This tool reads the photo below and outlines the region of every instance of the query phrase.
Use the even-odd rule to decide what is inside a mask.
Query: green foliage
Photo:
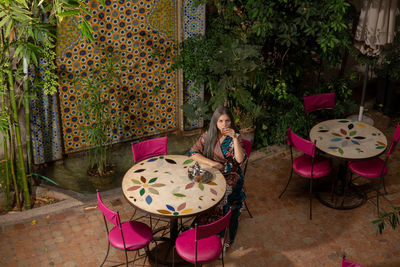
[[[383,56],[383,60],[382,60],[381,64],[377,65],[377,69],[386,75],[390,78],[394,80],[400,80],[400,35],[398,34],[397,34],[394,39],[393,43],[384,48],[382,52]]]
[[[91,27],[88,21],[86,20],[85,15],[92,15],[90,11],[87,8],[84,0],[54,0],[55,3],[53,11],[57,16],[60,22],[66,17],[76,17],[78,21],[78,27],[81,31],[81,35],[87,40],[94,41],[93,32]],[[105,5],[105,0],[100,0],[101,5],[104,7]]]
[[[377,233],[382,234],[383,230],[385,229],[386,225],[388,225],[393,229],[395,230],[400,224],[400,219],[399,221],[400,213],[400,207],[398,206],[393,206],[389,207],[392,211],[384,211],[379,214],[378,218],[372,221],[372,223],[376,229]]]
[[[39,85],[43,86],[43,92],[46,94],[52,95],[57,92],[59,85],[58,80],[58,76],[56,73],[57,67],[55,63],[56,58],[56,54],[54,50],[54,45],[50,44],[51,43],[46,43],[45,45],[45,49],[43,58],[43,62],[41,64],[43,71],[43,75],[42,73],[43,81],[39,83],[41,84]]]
[[[248,113],[257,124],[256,141],[263,144],[283,143],[288,125],[305,135],[306,127],[302,97],[320,88],[324,92],[337,91],[338,113],[343,114],[351,105],[348,100],[352,90],[340,78],[330,83],[344,86],[339,88],[328,87],[319,75],[339,63],[344,52],[352,46],[351,22],[356,13],[345,0],[325,0],[319,1],[299,0],[215,0],[208,2],[207,30],[205,37],[197,36],[184,41],[175,68],[182,68],[186,79],[205,85],[205,103],[196,102],[193,106],[183,105],[184,111],[196,116],[202,115],[207,119],[207,114],[220,104],[239,109],[237,120],[242,122]],[[195,3],[205,3],[200,0]]]
[[[308,137],[308,127],[306,115],[304,109],[303,96],[299,96],[293,93],[288,93],[286,97],[280,99],[275,96],[269,101],[275,104],[266,106],[266,113],[258,123],[258,128],[262,130],[258,132],[259,141],[264,146],[275,144],[282,144],[286,143],[286,134],[289,127],[299,135],[305,138]],[[326,81],[322,81],[316,86],[305,91],[303,95],[310,95],[329,92],[336,92],[335,105],[333,112],[329,110],[323,110],[315,112],[309,114],[308,118],[310,125],[314,125],[318,121],[334,117],[339,118],[344,116],[355,109],[356,105],[350,98],[352,93],[351,84],[357,80],[355,74],[351,73],[341,78],[337,78]]]

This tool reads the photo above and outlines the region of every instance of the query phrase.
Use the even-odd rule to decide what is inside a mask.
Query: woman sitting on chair
[[[246,155],[244,151],[241,137],[235,125],[232,114],[226,107],[220,107],[215,110],[208,129],[196,142],[192,147],[189,153],[192,159],[202,164],[207,165],[220,170],[223,174],[226,180],[227,185],[225,197],[216,208],[209,213],[196,219],[197,223],[202,224],[206,223],[206,219],[218,219],[228,212],[232,206],[232,214],[229,229],[230,244],[233,243],[238,227],[238,221],[243,203],[246,196],[243,190],[244,178],[241,170],[240,165],[246,159]]]

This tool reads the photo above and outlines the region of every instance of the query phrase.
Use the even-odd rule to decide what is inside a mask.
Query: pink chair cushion
[[[342,265],[340,266],[345,267],[362,267],[361,265],[357,264],[346,259],[342,259]]]
[[[308,155],[302,155],[295,159],[293,163],[293,169],[300,175],[304,177],[311,178],[312,157]],[[331,165],[329,160],[325,159],[315,159],[314,161],[313,172],[313,178],[320,178],[327,175],[331,172]]]
[[[222,246],[221,241],[218,235],[212,235],[210,237],[198,240],[197,247],[198,248],[197,261],[199,263],[205,263],[213,260],[218,258],[222,251]],[[180,234],[176,241],[176,250],[179,255],[186,261],[194,263],[195,261],[195,229],[190,229]]]
[[[127,250],[136,250],[147,246],[152,239],[153,236],[152,231],[146,224],[139,222],[130,221],[122,223],[122,229],[124,236],[125,243]],[[124,250],[123,242],[121,236],[121,230],[117,227],[113,227],[109,233],[109,241],[115,248],[119,249]]]
[[[373,158],[368,160],[360,161],[349,162],[349,167],[351,171],[363,177],[370,178],[379,178],[383,168],[383,172],[382,175],[385,175],[387,172],[387,166],[384,166],[385,164],[383,160],[379,158]]]

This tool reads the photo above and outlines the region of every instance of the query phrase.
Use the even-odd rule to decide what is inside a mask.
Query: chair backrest
[[[362,266],[358,264],[348,260],[344,258],[342,259],[342,263],[341,267],[362,267]]]
[[[103,214],[106,219],[115,226],[121,228],[121,222],[118,213],[110,209],[106,206],[104,204],[101,199],[99,192],[97,192],[98,206],[99,209]]]
[[[387,157],[391,157],[390,156],[393,152],[400,138],[400,125],[398,124],[392,139],[392,142],[388,151],[387,156]]]
[[[249,157],[251,152],[252,142],[248,140],[244,139],[242,139],[244,149],[248,157]]]
[[[326,93],[313,95],[304,97],[304,105],[305,113],[307,114],[316,110],[327,109],[333,109],[335,105],[335,93],[333,92],[331,93]]]
[[[134,161],[135,163],[147,158],[154,156],[161,155],[166,155],[167,153],[167,136],[163,137],[155,138],[147,140],[134,144],[132,144],[132,150]]]
[[[300,151],[304,153],[313,157],[315,156],[316,147],[315,143],[312,142],[302,138],[297,135],[289,128],[288,130],[287,137],[287,144],[291,146],[293,146]]]
[[[243,174],[244,176],[247,170],[248,161],[251,153],[252,142],[248,140],[244,139],[242,139],[244,149],[246,154],[247,154],[247,158],[245,162],[243,164],[244,168],[243,169]]]
[[[209,237],[217,234],[224,230],[229,224],[231,216],[231,210],[229,210],[227,214],[222,218],[216,221],[206,225],[202,225],[198,226],[196,224],[195,231],[195,235],[196,233],[195,239],[197,240]]]

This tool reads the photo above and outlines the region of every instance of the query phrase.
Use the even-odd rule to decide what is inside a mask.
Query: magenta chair
[[[309,179],[309,197],[310,207],[309,211],[310,221],[312,218],[312,183],[314,179],[322,178],[330,173],[332,169],[331,166],[330,161],[326,159],[316,157],[316,145],[312,142],[304,139],[298,136],[289,128],[287,136],[287,144],[289,145],[291,154],[291,160],[292,164],[290,176],[286,185],[279,197],[280,198],[286,190],[292,178],[294,170],[298,175]],[[294,147],[298,150],[305,154],[294,159],[293,156],[293,151],[292,147]]]
[[[225,230],[224,237],[224,241],[226,240],[231,214],[231,210],[229,210],[227,214],[222,218],[212,223],[205,225],[199,225],[195,224],[195,228],[182,232],[176,240],[175,245],[176,251],[180,257],[187,261],[195,264],[195,266],[215,260],[221,255],[222,265],[224,267],[224,254],[223,245],[218,234],[219,233]],[[174,260],[173,265],[174,267]]]
[[[98,206],[99,210],[103,213],[103,216],[108,238],[108,244],[107,253],[103,261],[100,266],[102,266],[106,261],[109,254],[110,244],[115,248],[120,250],[124,250],[126,262],[126,266],[128,266],[128,263],[132,261],[128,261],[127,251],[136,251],[135,257],[133,263],[135,260],[139,249],[144,248],[148,250],[148,244],[152,241],[153,237],[152,230],[146,224],[139,222],[133,221],[121,222],[120,217],[118,212],[113,211],[104,205],[101,199],[99,192],[97,192]],[[107,221],[114,226],[111,230],[109,230]]]
[[[309,113],[317,110],[326,109],[333,109],[335,105],[335,94],[336,93],[333,92],[329,93],[325,93],[308,96],[307,96],[303,98],[304,102],[305,113]]]
[[[376,187],[376,191],[377,197],[376,195],[377,212],[379,216],[379,203],[380,187],[383,186],[385,194],[387,193],[385,185],[384,178],[388,170],[387,165],[388,160],[392,153],[393,153],[396,146],[399,140],[400,136],[400,126],[398,124],[393,137],[392,142],[386,155],[385,161],[377,157],[361,161],[349,161],[348,165],[350,170],[350,183],[352,180],[352,174],[354,173],[359,176],[369,179],[375,180],[379,182],[379,186]]]
[[[342,263],[341,267],[362,267],[362,266],[349,260],[345,259],[345,257],[342,258]]]
[[[303,98],[304,102],[304,109],[307,116],[307,125],[309,131],[311,129],[309,119],[309,113],[313,112],[314,111],[326,109],[334,109],[335,103],[335,94],[336,93],[332,92],[331,93],[327,93],[317,94],[309,96],[307,96]]]
[[[159,155],[166,155],[167,153],[167,147],[168,143],[167,136],[163,137],[155,138],[143,141],[138,143],[132,144],[132,150],[134,162],[137,163],[147,158]],[[150,221],[150,225],[153,229],[152,221],[152,217],[153,216],[149,215]],[[157,227],[156,226],[160,220],[161,219],[157,219],[154,227]],[[131,218],[132,219],[136,214],[137,210],[135,208],[135,211]],[[145,217],[148,215],[144,216],[143,216],[136,218],[137,220],[143,217]],[[169,221],[163,220],[162,221],[169,223]]]
[[[244,166],[243,175],[244,176],[245,176],[247,168],[248,162],[250,156],[252,144],[252,142],[245,139],[242,139],[244,149],[247,155],[247,158],[243,165]],[[249,214],[249,215],[252,219],[253,217],[248,207],[246,200],[244,200],[244,204],[246,209]]]
[[[132,151],[135,164],[136,163],[147,158],[159,155],[166,155],[167,153],[167,146],[168,142],[167,140],[167,136],[163,137],[155,138],[147,140],[134,144],[132,144]]]

